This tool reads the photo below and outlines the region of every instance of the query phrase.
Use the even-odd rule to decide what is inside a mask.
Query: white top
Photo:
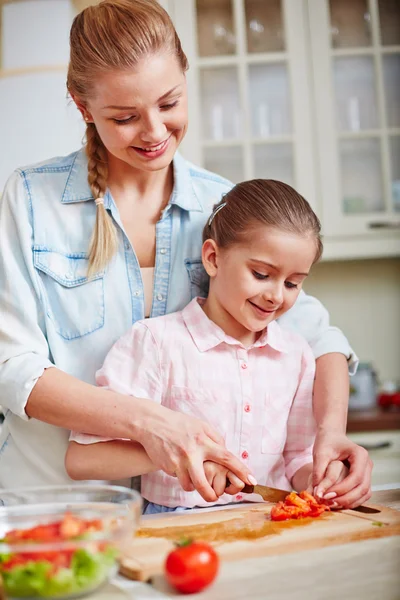
[[[140,268],[143,283],[144,295],[144,315],[146,318],[150,316],[153,298],[153,294],[154,274],[155,268],[153,267]]]

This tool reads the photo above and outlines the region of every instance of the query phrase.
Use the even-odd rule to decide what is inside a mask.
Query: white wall
[[[305,286],[305,291],[315,296],[324,303],[330,312],[332,323],[338,326],[344,331],[361,360],[372,362],[381,380],[394,379],[400,383],[400,259],[383,259],[356,261],[324,262],[314,266]]]

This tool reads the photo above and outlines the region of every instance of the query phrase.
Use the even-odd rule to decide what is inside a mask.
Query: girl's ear
[[[81,112],[82,116],[86,122],[92,122],[93,120],[91,115],[84,104],[74,95],[70,93],[71,96],[76,106],[80,112]]]
[[[202,251],[202,259],[203,265],[207,273],[211,277],[215,277],[217,273],[218,268],[217,264],[218,252],[218,247],[215,241],[211,239],[207,239],[203,244]]]

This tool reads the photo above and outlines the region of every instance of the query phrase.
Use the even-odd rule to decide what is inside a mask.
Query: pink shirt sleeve
[[[161,403],[162,396],[161,373],[158,348],[155,339],[145,323],[137,321],[129,331],[116,342],[108,354],[102,367],[96,374],[96,381],[97,385],[122,394],[148,399]],[[70,441],[75,441],[82,444],[87,444],[110,440],[110,438],[99,437],[82,433],[71,432]]]
[[[313,446],[315,440],[316,430],[315,420],[313,415],[312,398],[315,375],[315,359],[312,351],[309,345],[304,341],[302,360],[302,365],[298,388],[290,411],[287,426],[287,437],[283,453],[286,476],[290,482],[296,472],[304,465],[312,462],[313,458],[312,456]]]

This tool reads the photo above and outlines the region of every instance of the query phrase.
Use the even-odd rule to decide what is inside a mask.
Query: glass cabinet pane
[[[224,68],[201,69],[200,74],[201,100],[202,112],[204,116],[203,140],[219,140],[237,138],[241,135],[241,117],[240,110],[238,77],[236,67],[228,67]]]
[[[400,54],[389,54],[382,56],[385,93],[385,100],[387,123],[388,127],[400,127]]]
[[[378,127],[378,117],[376,95],[376,82],[374,66],[372,57],[357,56],[359,57],[344,57],[336,58],[333,64],[337,119],[338,128],[342,131],[356,131],[366,129],[372,129]]]
[[[236,53],[236,40],[234,28],[233,9],[232,0],[196,0],[197,26],[198,51],[200,57],[224,55],[231,55]]]
[[[278,180],[294,186],[293,159],[292,148],[291,144],[258,144],[253,147],[254,173],[254,178],[264,178]]]
[[[12,69],[25,68],[49,65],[60,65],[67,64],[69,59],[69,31],[74,14],[72,5],[69,0],[26,0],[4,4],[0,3],[2,36],[1,34],[2,44],[1,52],[3,69]]]
[[[395,211],[400,212],[400,136],[395,136],[390,139],[391,172],[392,176],[392,197],[394,209]]]
[[[356,214],[380,211],[384,210],[384,205],[382,183],[381,156],[381,149],[380,140],[371,138],[358,140],[341,140],[340,145],[340,155],[343,201],[343,210],[345,214]]]
[[[383,46],[394,45],[400,45],[400,4],[399,0],[378,0],[381,37],[381,42]]]
[[[289,81],[286,63],[280,63],[278,64],[252,65],[249,68],[249,93],[251,120],[252,134],[255,137],[267,137],[277,135],[282,135],[290,133],[292,129],[291,120],[291,107]]]
[[[243,151],[242,147],[231,146],[233,147],[207,148],[203,149],[204,157],[203,164],[206,169],[215,172],[220,175],[235,183],[237,183],[244,180]]]
[[[368,0],[330,0],[331,30],[331,43],[333,48],[365,47],[371,45],[371,17],[368,7]]]
[[[245,0],[245,12],[247,39],[247,50],[249,53],[270,52],[277,52],[285,50],[284,28],[282,12],[281,0]]]

